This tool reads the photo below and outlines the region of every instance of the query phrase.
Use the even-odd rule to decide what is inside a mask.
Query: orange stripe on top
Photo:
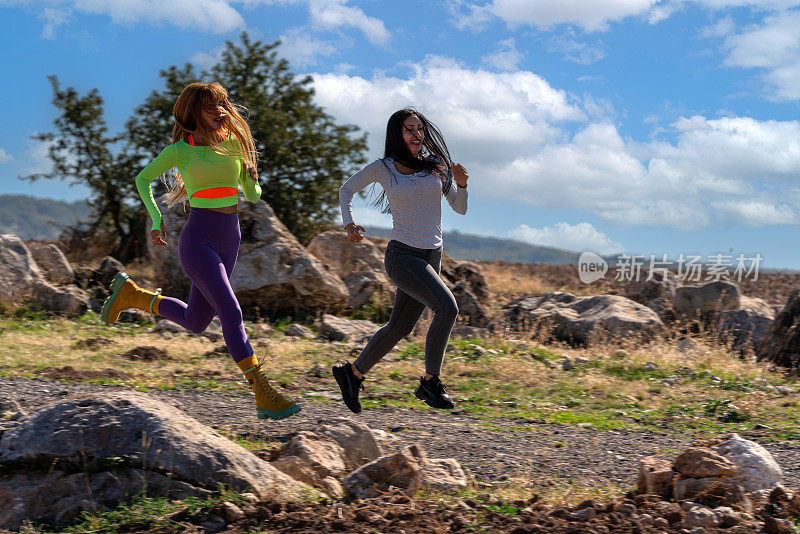
[[[223,198],[235,195],[238,195],[238,189],[231,187],[217,187],[213,188],[210,188],[198,191],[193,194],[191,198],[199,198],[212,199]]]

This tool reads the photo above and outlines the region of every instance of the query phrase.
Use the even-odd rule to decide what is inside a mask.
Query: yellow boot
[[[115,277],[111,286],[111,294],[106,300],[101,311],[101,319],[108,324],[114,323],[118,318],[121,312],[127,309],[134,308],[145,311],[148,311],[152,314],[158,314],[158,305],[162,297],[160,296],[161,290],[159,289],[155,292],[142,289],[130,279],[126,273],[120,272]]]
[[[290,416],[300,411],[301,407],[272,388],[267,379],[260,364],[255,355],[253,355],[237,363],[251,386],[256,397],[257,415],[259,419],[282,419]]]

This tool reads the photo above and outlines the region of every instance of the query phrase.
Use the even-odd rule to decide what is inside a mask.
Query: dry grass
[[[443,376],[458,405],[477,418],[511,417],[610,428],[668,429],[682,431],[746,430],[759,422],[783,430],[799,430],[800,407],[793,397],[778,396],[770,386],[787,384],[797,389],[798,383],[766,365],[735,357],[709,336],[695,335],[697,350],[679,350],[677,340],[662,340],[644,344],[627,343],[627,354],[615,356],[621,344],[609,340],[583,349],[560,344],[499,337],[477,340],[453,340],[445,360]],[[0,373],[9,376],[36,376],[36,370],[69,366],[78,371],[101,371],[109,368],[127,373],[128,377],[93,377],[94,381],[118,383],[140,388],[179,388],[196,387],[247,392],[247,386],[226,351],[209,355],[211,350],[224,344],[188,334],[174,334],[167,338],[138,326],[102,326],[94,315],[78,321],[0,317]],[[338,391],[328,372],[335,361],[352,360],[349,352],[357,346],[293,339],[278,333],[263,335],[257,325],[246,324],[259,357],[269,363],[272,378],[293,395]],[[414,381],[424,372],[424,328],[416,336],[404,341],[369,374],[366,401],[369,407],[412,407],[423,410],[407,394]],[[168,360],[130,361],[120,355],[140,346],[154,346],[167,350]],[[715,403],[724,407],[727,401],[746,419],[728,424],[703,411]],[[113,340],[111,345],[83,349],[78,342],[97,337]],[[561,369],[562,358],[587,359],[570,372]],[[319,379],[308,372],[317,364],[324,369]],[[334,402],[324,395],[308,398],[313,402]],[[656,364],[655,369],[644,369],[647,362]]]

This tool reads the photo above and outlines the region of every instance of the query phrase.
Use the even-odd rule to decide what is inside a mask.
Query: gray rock
[[[463,325],[459,325],[452,328],[451,337],[456,338],[470,338],[472,339],[489,337],[489,333],[488,329]]]
[[[297,323],[293,323],[284,328],[284,334],[288,336],[294,337],[298,337],[304,339],[311,339],[315,337],[315,334],[308,328],[304,326]]]
[[[31,297],[34,284],[39,281],[44,282],[44,274],[34,260],[30,251],[22,240],[13,234],[0,234],[0,305],[14,306]]]
[[[740,308],[740,292],[738,286],[732,282],[723,280],[677,287],[673,302],[676,314],[682,317],[693,319],[700,315],[727,310],[736,310]]]
[[[45,276],[50,283],[57,285],[65,285],[75,283],[75,272],[63,252],[56,245],[36,242],[29,242],[28,247],[37,265],[41,268]]]
[[[183,494],[207,495],[218,490],[220,483],[239,492],[248,488],[263,497],[299,498],[311,488],[288,477],[251,453],[175,408],[141,393],[131,392],[116,392],[84,396],[55,403],[23,418],[18,426],[4,432],[0,438],[0,466],[7,475],[0,484],[0,516],[3,528],[17,528],[23,519],[34,517],[48,509],[50,521],[70,522],[80,513],[82,500],[93,500],[108,506],[116,505],[127,496],[139,494],[146,479],[149,493],[176,488]],[[89,483],[93,488],[89,495],[86,485],[86,472],[93,473]],[[39,502],[43,494],[47,502]]]
[[[702,506],[694,506],[687,511],[684,521],[687,527],[692,528],[698,527],[707,528],[712,528],[718,525],[719,521],[713,510]]]
[[[466,487],[468,482],[465,474],[458,461],[452,458],[446,459],[428,459],[423,468],[422,483],[423,487],[435,491],[450,491],[462,489]]]
[[[398,488],[411,497],[422,486],[423,471],[426,460],[424,451],[417,445],[411,445],[397,453],[379,458],[362,466],[358,469],[346,476],[342,482],[344,489],[353,497],[361,499],[377,497],[386,493],[392,487]]]
[[[376,299],[390,299],[394,286],[385,274],[384,257],[385,241],[367,236],[359,243],[353,243],[349,241],[345,232],[340,230],[331,230],[318,235],[307,245],[307,250],[341,277],[348,291],[348,307],[358,309]]]
[[[381,327],[367,320],[354,320],[342,318],[328,314],[323,314],[320,323],[320,334],[330,341],[361,341],[370,337]]]
[[[313,430],[315,434],[329,438],[339,444],[345,452],[348,467],[352,469],[361,466],[382,456],[383,451],[371,429],[364,424],[344,417],[330,419],[321,424]]]
[[[33,285],[32,291],[34,300],[45,310],[68,317],[77,317],[82,315],[89,309],[89,297],[85,292],[74,284],[60,287],[56,287],[43,280],[37,280]]]
[[[800,321],[800,290],[794,290],[783,309],[778,313],[763,338],[761,343],[755,348],[758,361],[768,361],[780,366],[789,368],[796,367],[800,364],[800,328],[796,328]]]
[[[555,339],[578,345],[589,344],[594,336],[604,334],[622,338],[637,337],[643,340],[651,339],[663,329],[664,324],[654,311],[649,308],[624,297],[615,295],[601,295],[581,297],[561,292],[551,292],[538,296],[524,297],[510,302],[503,308],[506,320],[517,330],[544,329]]]

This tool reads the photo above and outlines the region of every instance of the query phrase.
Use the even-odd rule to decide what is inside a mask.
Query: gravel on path
[[[515,478],[548,485],[577,480],[613,485],[632,486],[636,480],[639,458],[652,454],[671,459],[693,441],[691,437],[652,432],[596,429],[513,419],[497,419],[490,422],[457,413],[435,411],[421,405],[420,409],[370,409],[354,415],[340,403],[304,403],[300,413],[284,421],[256,420],[252,393],[235,394],[210,390],[188,389],[165,390],[151,389],[148,394],[173,405],[212,428],[251,439],[256,438],[269,442],[285,442],[293,432],[314,429],[319,423],[334,417],[347,417],[393,434],[404,444],[419,443],[431,458],[456,458],[479,484],[489,484]],[[15,402],[27,413],[35,411],[52,402],[66,399],[76,395],[127,389],[123,387],[77,382],[58,382],[40,379],[2,378],[0,384],[0,411],[14,410]],[[768,433],[741,434],[760,443],[771,452],[784,471],[784,485],[800,488],[800,441],[769,441]],[[325,396],[338,399],[338,392],[330,391]]]

